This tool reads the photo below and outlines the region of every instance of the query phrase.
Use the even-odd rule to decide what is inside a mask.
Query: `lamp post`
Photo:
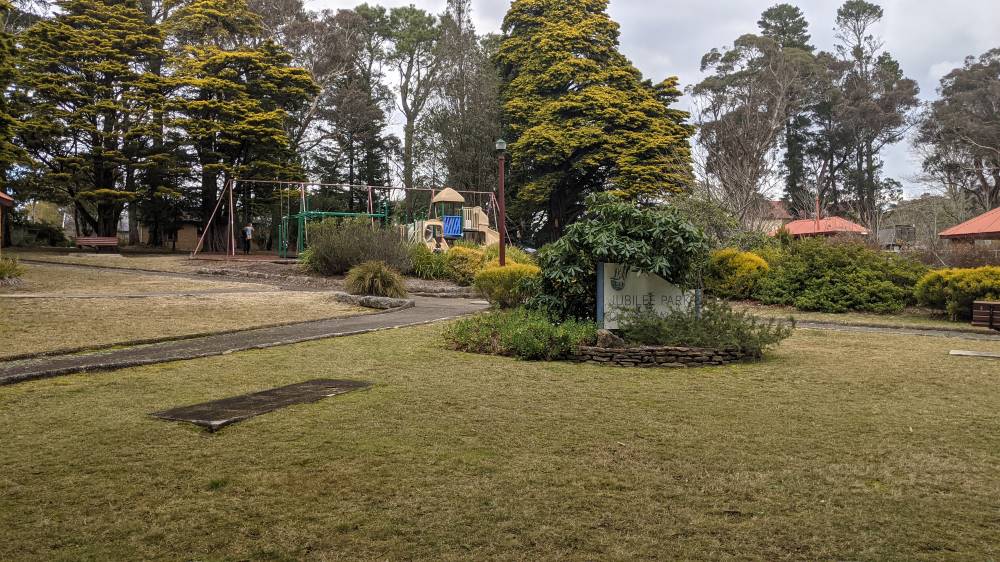
[[[507,144],[503,139],[498,139],[495,144],[498,155],[499,170],[498,179],[499,188],[498,193],[499,199],[498,204],[499,210],[498,221],[499,237],[499,266],[505,266],[505,249],[507,240],[506,231],[505,194],[504,186],[505,178],[504,176],[505,152]]]

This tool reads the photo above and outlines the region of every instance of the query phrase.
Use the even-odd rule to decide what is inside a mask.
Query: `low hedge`
[[[520,308],[481,314],[454,322],[445,330],[445,339],[452,349],[475,353],[511,356],[529,360],[555,360],[569,358],[579,346],[593,344],[596,340],[597,326],[591,322],[567,321],[556,325],[544,312]]]
[[[867,247],[859,241],[816,238],[793,240],[782,251],[772,254],[769,273],[760,279],[756,294],[757,299],[767,304],[792,305],[802,310],[832,312],[864,311],[878,313],[897,312],[914,302],[913,287],[927,271],[927,267],[914,260]]]
[[[937,270],[928,273],[919,280],[914,290],[915,297],[921,305],[947,311],[953,320],[970,319],[973,302],[977,300],[1000,299],[1000,266],[985,266],[976,268],[961,269],[957,268]]]
[[[449,279],[460,285],[467,286],[472,285],[476,274],[485,267],[486,262],[485,253],[481,250],[463,246],[454,246],[445,253],[446,259],[446,271]]]
[[[767,262],[760,256],[751,252],[741,251],[736,248],[724,248],[713,252],[710,256],[705,278],[705,288],[713,295],[724,298],[747,299],[753,297],[762,278],[766,275],[770,268]]]
[[[760,319],[745,311],[734,311],[726,302],[708,298],[700,311],[693,306],[688,309],[660,315],[654,311],[640,310],[624,317],[619,332],[621,337],[629,344],[725,349],[735,349],[749,356],[761,357],[764,351],[776,345],[791,335],[794,328],[794,320]]]
[[[523,305],[531,294],[532,284],[540,275],[540,268],[534,265],[513,263],[503,267],[498,265],[486,267],[478,272],[474,278],[474,285],[479,293],[484,297],[494,306],[500,308],[511,308]]]

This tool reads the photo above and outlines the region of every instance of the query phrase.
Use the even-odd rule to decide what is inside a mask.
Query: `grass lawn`
[[[856,312],[844,313],[829,313],[800,311],[793,307],[765,305],[744,301],[732,303],[733,308],[747,310],[762,316],[784,318],[792,315],[796,320],[822,322],[837,324],[879,326],[905,328],[940,329],[982,333],[997,333],[988,329],[972,327],[968,322],[951,322],[944,313],[938,314],[928,311],[916,309],[908,309],[896,314],[880,314]]]
[[[148,274],[81,268],[71,268],[33,264],[21,264],[25,271],[22,285],[11,287],[0,287],[0,294],[35,293],[58,293],[66,295],[81,295],[96,294],[105,295],[230,289],[235,290],[269,288],[259,284],[228,281],[206,276],[204,280]]]
[[[20,258],[60,263],[127,269],[143,269],[147,270],[184,273],[193,271],[201,267],[205,267],[205,261],[194,260],[188,259],[188,254],[150,254],[84,253],[49,251],[37,251],[14,249],[9,254]]]
[[[448,351],[442,348],[440,324],[107,373],[86,374],[0,387],[0,559],[39,560],[163,559],[252,560],[424,559],[429,560],[645,559],[984,560],[1000,557],[1000,361],[948,357],[950,348],[1000,351],[993,342],[801,330],[764,363],[690,370],[622,369],[585,365],[532,363]],[[209,435],[189,425],[154,420],[150,412],[317,377],[366,379],[375,383],[373,389],[273,412]]]
[[[30,353],[47,352],[146,339],[239,329],[285,322],[310,320],[371,312],[371,310],[339,303],[323,293],[293,292],[280,292],[137,298],[0,298],[0,359]],[[263,285],[119,273],[111,271],[75,269],[27,264],[24,284],[18,288],[1,288],[0,294],[20,293],[101,294],[213,290],[268,289]]]

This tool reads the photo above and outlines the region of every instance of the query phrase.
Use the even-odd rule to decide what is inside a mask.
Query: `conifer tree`
[[[692,176],[688,138],[693,131],[685,123],[688,114],[670,107],[680,95],[675,77],[655,85],[643,79],[639,71],[618,51],[618,25],[607,16],[607,0],[514,0],[503,22],[504,37],[498,55],[504,77],[503,98],[511,139],[513,211],[521,221],[523,230],[541,231],[539,242],[558,236],[566,225],[583,211],[583,199],[593,192],[614,191],[633,199],[653,200],[690,187]]]
[[[258,41],[262,32],[259,17],[249,11],[244,0],[195,0],[178,9],[168,23],[178,45],[171,62],[176,93],[171,101],[174,117],[172,125],[182,130],[196,157],[200,179],[202,220],[207,222],[216,204],[222,178],[264,178],[281,179],[302,178],[302,170],[290,148],[284,121],[289,111],[301,108],[317,90],[307,71],[290,66],[291,56],[272,41]],[[270,204],[271,186],[247,184],[238,195],[245,219],[250,220],[258,196],[262,205]],[[216,227],[209,239],[209,247],[217,248],[222,229]]]
[[[118,223],[124,204],[136,196],[124,180],[128,157],[125,146],[134,126],[143,120],[159,87],[158,79],[144,70],[144,62],[158,55],[160,42],[159,30],[148,23],[134,0],[63,0],[58,2],[59,12],[54,18],[39,21],[23,33],[20,67],[19,89],[25,104],[21,141],[31,155],[35,172],[33,184],[38,197],[71,204],[76,208],[77,230],[110,237],[117,234]]]

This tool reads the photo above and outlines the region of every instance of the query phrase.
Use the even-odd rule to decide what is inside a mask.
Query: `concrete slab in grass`
[[[372,383],[360,381],[324,379],[316,379],[254,393],[156,412],[150,415],[164,420],[189,422],[214,432],[228,425],[262,414],[292,405],[313,402],[329,397],[359,389],[369,387]]]

